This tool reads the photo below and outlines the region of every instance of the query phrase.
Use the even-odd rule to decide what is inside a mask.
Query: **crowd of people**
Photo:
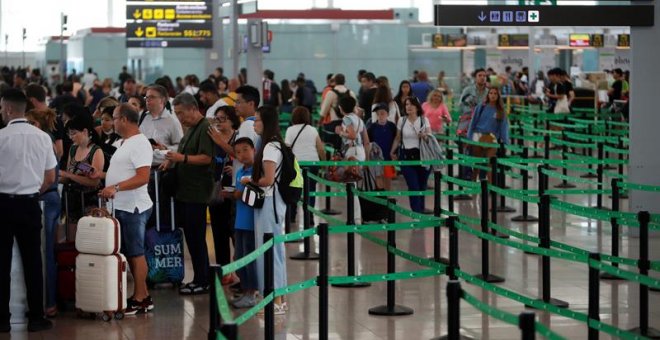
[[[113,79],[98,79],[91,68],[83,76],[73,74],[57,83],[46,80],[37,71],[3,69],[0,88],[3,128],[0,133],[0,213],[10,219],[1,238],[5,251],[0,260],[5,274],[10,272],[12,243],[15,236],[23,256],[29,301],[29,330],[49,329],[51,322],[44,318],[57,316],[55,245],[64,238],[58,232],[62,215],[67,214],[64,229],[74,233],[76,221],[96,204],[98,197],[114,200],[114,208],[122,229],[122,252],[128,259],[134,282],[133,295],[127,301],[126,315],[149,312],[155,308],[146,283],[145,229],[154,225],[154,172],[163,172],[176,179],[168,189],[176,200],[177,221],[170,221],[183,229],[194,273],[192,281],[182,285],[178,291],[183,295],[207,293],[211,282],[206,234],[208,210],[217,262],[223,266],[261,246],[264,233],[283,234],[287,208],[302,226],[302,213],[286,203],[277,189],[284,157],[283,147],[289,147],[299,161],[326,160],[325,144],[332,145],[342,159],[421,160],[421,143],[446,129],[453,120],[445,101],[454,97],[461,113],[457,133],[477,142],[509,143],[508,120],[502,96],[518,93],[531,103],[547,103],[549,113],[569,114],[576,93],[566,72],[558,68],[539,73],[530,85],[527,67],[516,73],[509,69],[499,75],[491,70],[477,69],[456,98],[442,71],[434,84],[424,70],[392,87],[388,78],[361,69],[356,77],[361,86],[355,92],[347,87],[344,73],[328,74],[325,87],[318,92],[314,82],[301,73],[294,80],[277,82],[272,70],[265,70],[260,88],[246,84],[246,69],[235,78],[227,79],[220,68],[201,82],[194,74],[174,81],[167,75],[146,86],[123,69],[116,84]],[[264,284],[261,259],[222,279],[223,284],[237,288],[238,296],[232,303],[237,309],[255,306]],[[429,166],[413,165],[399,167],[409,191],[425,191],[430,173]],[[1,280],[0,331],[9,331],[9,274]],[[286,287],[286,264],[283,244],[275,246],[275,288]],[[248,185],[262,188],[266,199],[261,209],[248,206],[240,197]],[[621,70],[616,69],[610,95],[612,102],[626,98],[630,89]],[[398,172],[391,165],[373,170],[378,188],[389,189]],[[45,254],[45,278],[41,270],[39,200],[44,202]],[[350,167],[339,180],[360,181],[364,174],[359,167]],[[410,208],[416,212],[427,212],[423,196],[410,196]],[[494,157],[494,148],[474,147],[464,151],[479,157]],[[285,132],[280,131],[279,113],[291,113],[291,122]],[[280,296],[274,300],[276,314],[285,314],[288,306]],[[460,175],[473,180],[481,176],[478,170]],[[39,284],[46,280],[45,298]],[[320,168],[311,168],[311,173],[318,174]],[[318,109],[318,123],[312,117]]]

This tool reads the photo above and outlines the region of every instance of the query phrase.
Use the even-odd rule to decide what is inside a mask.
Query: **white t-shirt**
[[[276,182],[279,175],[280,169],[277,169],[280,167],[283,158],[282,153],[280,150],[280,142],[270,142],[265,145],[263,153],[263,162],[270,161],[275,163],[276,172],[275,173],[275,180]],[[276,186],[272,185],[274,186],[262,187],[260,188],[265,191],[265,196],[273,196],[273,188]]]
[[[208,108],[206,114],[206,118],[215,118],[215,114],[216,110],[220,107],[226,106],[228,105],[224,100],[220,99],[218,99],[212,106]]]
[[[38,193],[44,180],[44,172],[53,169],[57,166],[57,161],[54,153],[52,140],[46,133],[28,123],[24,118],[11,120],[6,128],[0,129],[0,193],[23,195],[28,195]]]
[[[244,137],[246,137],[250,138],[253,142],[255,146],[255,148],[258,148],[257,142],[258,142],[260,138],[258,134],[255,132],[254,127],[254,120],[251,116],[250,119],[247,119],[242,122],[238,130],[238,135],[237,133],[236,139]]]
[[[290,147],[298,135],[298,137],[292,149],[293,153],[299,161],[318,161],[319,159],[318,153],[316,147],[316,141],[319,136],[318,131],[310,125],[296,124],[287,129],[285,137],[285,143]],[[304,127],[304,130],[300,130]]]
[[[151,145],[146,136],[142,134],[138,134],[128,139],[124,140],[123,144],[116,150],[110,161],[110,165],[106,174],[106,186],[111,186],[134,177],[138,168],[151,166],[153,154]],[[121,190],[115,195],[114,204],[114,209],[132,213],[137,209],[141,213],[149,209],[153,205],[148,193],[147,184],[132,190]]]
[[[418,133],[423,132],[430,133],[430,123],[426,117],[418,117],[413,123],[409,117],[404,117],[399,120],[398,128],[401,132],[402,148],[408,149],[419,148],[419,138]]]

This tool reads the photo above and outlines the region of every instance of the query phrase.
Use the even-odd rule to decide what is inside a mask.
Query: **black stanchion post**
[[[456,195],[451,194],[449,195],[448,196],[448,209],[450,212],[454,212],[454,196]],[[453,164],[449,164],[448,169],[448,175],[450,178],[454,178],[454,166]],[[447,159],[451,161],[454,159],[453,156],[453,149],[452,151],[451,149],[447,151]],[[454,188],[454,184],[452,182],[448,182],[448,191],[452,192]]]
[[[557,188],[565,189],[570,188],[575,188],[576,186],[570,183],[565,179],[562,179],[562,182],[554,186]],[[568,147],[566,144],[562,144],[562,160],[565,161],[567,160]],[[563,167],[562,165],[562,173],[563,177],[568,175],[568,171],[566,166],[565,163]],[[562,140],[566,142],[567,138],[564,131],[562,131]]]
[[[538,221],[538,218],[534,216],[530,216],[528,213],[528,202],[523,200],[522,205],[522,215],[516,216],[510,219],[511,221],[518,222],[534,222]],[[526,168],[521,170],[522,178],[522,186],[525,193],[529,188],[529,172]],[[528,153],[528,149],[526,146],[523,150],[523,159],[527,159]]]
[[[317,280],[317,284],[319,288],[319,340],[328,340],[329,326],[328,291],[329,252],[329,246],[328,223],[321,223],[318,227],[320,257],[319,266],[319,274]]]
[[[540,201],[539,215],[541,219],[539,225],[539,236],[540,242],[539,247],[547,249],[550,249],[550,197],[547,195],[542,195]],[[551,297],[551,265],[549,256],[543,255],[542,258],[542,301],[561,308],[566,308],[570,305],[566,302],[561,300],[555,299]]]
[[[367,311],[370,315],[393,316],[410,315],[414,313],[413,309],[400,305],[396,305],[396,288],[394,280],[387,280],[387,304],[371,308]],[[395,254],[387,249],[386,248],[387,256],[387,270],[388,274],[392,274],[396,273],[395,264]],[[387,230],[387,236],[388,248],[396,248],[396,230]],[[390,208],[388,212],[388,223],[392,224],[396,223],[396,212]],[[390,204],[396,205],[396,199],[389,199]]]
[[[463,295],[463,293],[459,280],[450,280],[447,284],[446,292],[447,296],[447,334],[437,338],[432,339],[434,340],[452,340],[471,339],[460,334],[460,301]]]
[[[490,194],[490,220],[493,224],[497,224],[497,211],[498,213],[497,202],[498,194],[493,190],[489,190]],[[499,176],[495,176],[498,167],[497,164],[497,158],[493,157],[490,160],[491,166],[493,173],[493,179],[499,179]],[[490,230],[491,234],[501,238],[509,238],[509,236],[505,234],[496,231],[495,229],[491,228]]]
[[[273,247],[271,247],[264,253],[264,298],[274,292],[274,256]],[[274,300],[272,300],[265,306],[264,321],[264,338],[267,340],[275,340],[275,323],[274,304]],[[263,244],[265,244],[273,238],[273,233],[265,233],[263,237]]]
[[[311,181],[309,177],[309,173],[307,168],[302,168],[303,176],[303,201],[302,205],[304,229],[307,230],[311,228],[311,213],[309,210],[310,186]],[[290,256],[290,259],[295,260],[315,260],[319,259],[319,254],[311,250],[311,237],[306,237],[303,241],[303,252]]]
[[[355,235],[352,231],[347,234],[347,260],[348,276],[355,276],[356,272],[355,267]],[[355,187],[355,183],[346,183],[347,199],[347,225],[355,225],[355,196],[354,191]],[[335,287],[348,288],[368,287],[372,285],[367,282],[354,282],[352,283],[331,284]]]
[[[617,217],[612,217],[610,221],[612,229],[611,236],[611,255],[615,257],[619,257],[619,225]],[[615,178],[611,180],[612,193],[612,211],[618,212],[620,209],[620,191],[618,185],[619,179]],[[600,278],[610,280],[623,280],[621,277],[604,272],[600,274]],[[615,262],[611,264],[615,267],[619,267],[619,264]]]
[[[218,311],[218,307],[217,300],[218,294],[215,283],[216,277],[222,277],[222,267],[216,264],[214,264],[209,266],[209,277],[211,281],[210,287],[209,306],[210,306],[209,313],[209,323],[208,340],[215,340],[217,336],[217,332],[220,328],[221,323],[220,316]]]
[[[323,213],[327,215],[339,215],[340,213],[339,211],[332,209],[331,197],[329,197],[331,196],[325,197],[325,209],[321,211]],[[332,154],[328,151],[326,149],[326,157],[327,161],[332,159]],[[329,192],[331,191],[331,187],[330,186],[326,184],[325,187],[325,192]]]
[[[550,137],[547,133],[543,136],[544,140],[544,159],[548,160],[549,158],[550,160]]]
[[[434,217],[440,218],[442,213],[441,204],[441,198],[442,190],[441,192],[442,175],[441,171],[434,171]],[[433,238],[434,249],[433,250],[434,253],[433,258],[434,261],[439,263],[448,264],[448,258],[441,258],[441,229],[442,225],[440,221],[434,229]]]
[[[490,283],[496,283],[505,282],[504,278],[495,275],[489,274],[489,241],[483,237],[481,240],[481,265],[482,269],[481,274],[476,275],[477,278]],[[484,234],[489,232],[488,221],[489,223],[488,214],[488,180],[481,180],[481,230]]]
[[[224,335],[227,340],[237,340],[238,338],[238,326],[236,323],[230,322],[232,323],[226,323],[222,325],[221,330],[222,334]]]
[[[603,143],[598,141],[597,146],[597,155],[598,159],[597,172],[597,183],[598,181],[597,188],[599,190],[603,190],[603,173],[604,171],[602,161],[603,163]],[[597,208],[602,209],[603,194],[600,191],[597,195]]]
[[[535,320],[535,313],[530,311],[524,311],[519,314],[519,328],[521,331],[521,340],[535,340],[536,333]]]
[[[638,266],[640,275],[647,276],[650,268],[649,253],[649,231],[650,213],[647,211],[639,211],[637,218],[640,225],[639,246],[639,257]],[[639,318],[640,326],[631,330],[633,332],[651,338],[660,338],[660,331],[649,326],[649,287],[639,282]]]
[[[506,189],[510,189],[506,185],[506,173],[505,166],[501,164],[497,164],[497,157],[494,161],[496,165],[493,169],[493,171],[497,171],[498,176],[492,178],[497,178],[497,182],[496,184],[499,188]],[[499,207],[497,204],[493,204],[493,207],[496,207],[496,212],[511,213],[517,211],[514,208],[506,206],[506,195],[499,195]],[[503,150],[503,143],[500,143],[502,152],[500,154],[498,158],[505,158],[504,156],[505,154]]]
[[[538,143],[535,139],[533,143],[534,152],[533,157],[535,158],[539,158],[540,156],[538,153]],[[535,117],[533,123],[533,125],[534,129],[538,129],[538,117]]]
[[[447,268],[447,274],[450,280],[457,280],[456,272],[455,271],[459,269],[458,255],[459,253],[458,249],[459,245],[458,238],[458,230],[455,224],[456,220],[456,216],[450,216],[446,219],[446,223],[449,230],[449,265]]]
[[[593,320],[600,321],[599,312],[600,285],[599,278],[599,270],[588,265],[589,274],[588,281],[588,317]],[[599,330],[588,326],[588,340],[597,340],[599,337]],[[589,260],[600,261],[600,254],[596,253],[589,253]]]
[[[587,173],[580,176],[582,178],[598,178],[596,177],[598,176],[593,174],[593,165],[590,161],[588,167],[589,171]],[[585,156],[593,157],[593,152],[592,148],[583,148],[584,151],[583,154]],[[592,124],[588,124],[588,134],[592,136]]]
[[[624,170],[624,166],[623,162],[620,162],[617,166],[617,171],[621,179],[622,177],[623,179]],[[624,148],[623,139],[620,137],[618,137],[618,141],[617,148],[621,150],[625,149]],[[620,192],[620,199],[627,199],[628,197],[627,192]],[[621,153],[618,154],[618,159],[619,161],[623,161],[625,156]]]
[[[468,180],[467,171],[471,168],[464,165],[459,165],[458,170],[459,168],[458,178]],[[453,195],[453,200],[456,201],[467,200],[471,200],[472,198],[471,196],[463,194],[459,194],[461,195]],[[457,142],[458,149],[461,154],[463,153],[463,142],[459,139]],[[474,171],[474,168],[470,170]]]

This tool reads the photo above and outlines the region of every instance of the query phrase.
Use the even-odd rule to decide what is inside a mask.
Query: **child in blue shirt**
[[[242,177],[252,177],[252,169],[255,151],[253,141],[247,137],[237,138],[233,145],[236,159],[244,165],[237,169],[235,179],[236,187],[232,197],[236,200],[236,212],[234,232],[235,244],[235,258],[240,259],[255,250],[254,221],[254,209],[242,202],[240,198],[245,187],[241,182]],[[258,287],[256,261],[254,261],[237,271],[244,294],[239,298],[233,301],[232,304],[235,308],[249,308],[256,305],[256,294]]]

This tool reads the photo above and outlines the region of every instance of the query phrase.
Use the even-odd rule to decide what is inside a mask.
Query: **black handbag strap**
[[[292,150],[297,140],[301,134],[308,124],[306,123],[305,123],[300,130],[294,139],[290,147]]]

